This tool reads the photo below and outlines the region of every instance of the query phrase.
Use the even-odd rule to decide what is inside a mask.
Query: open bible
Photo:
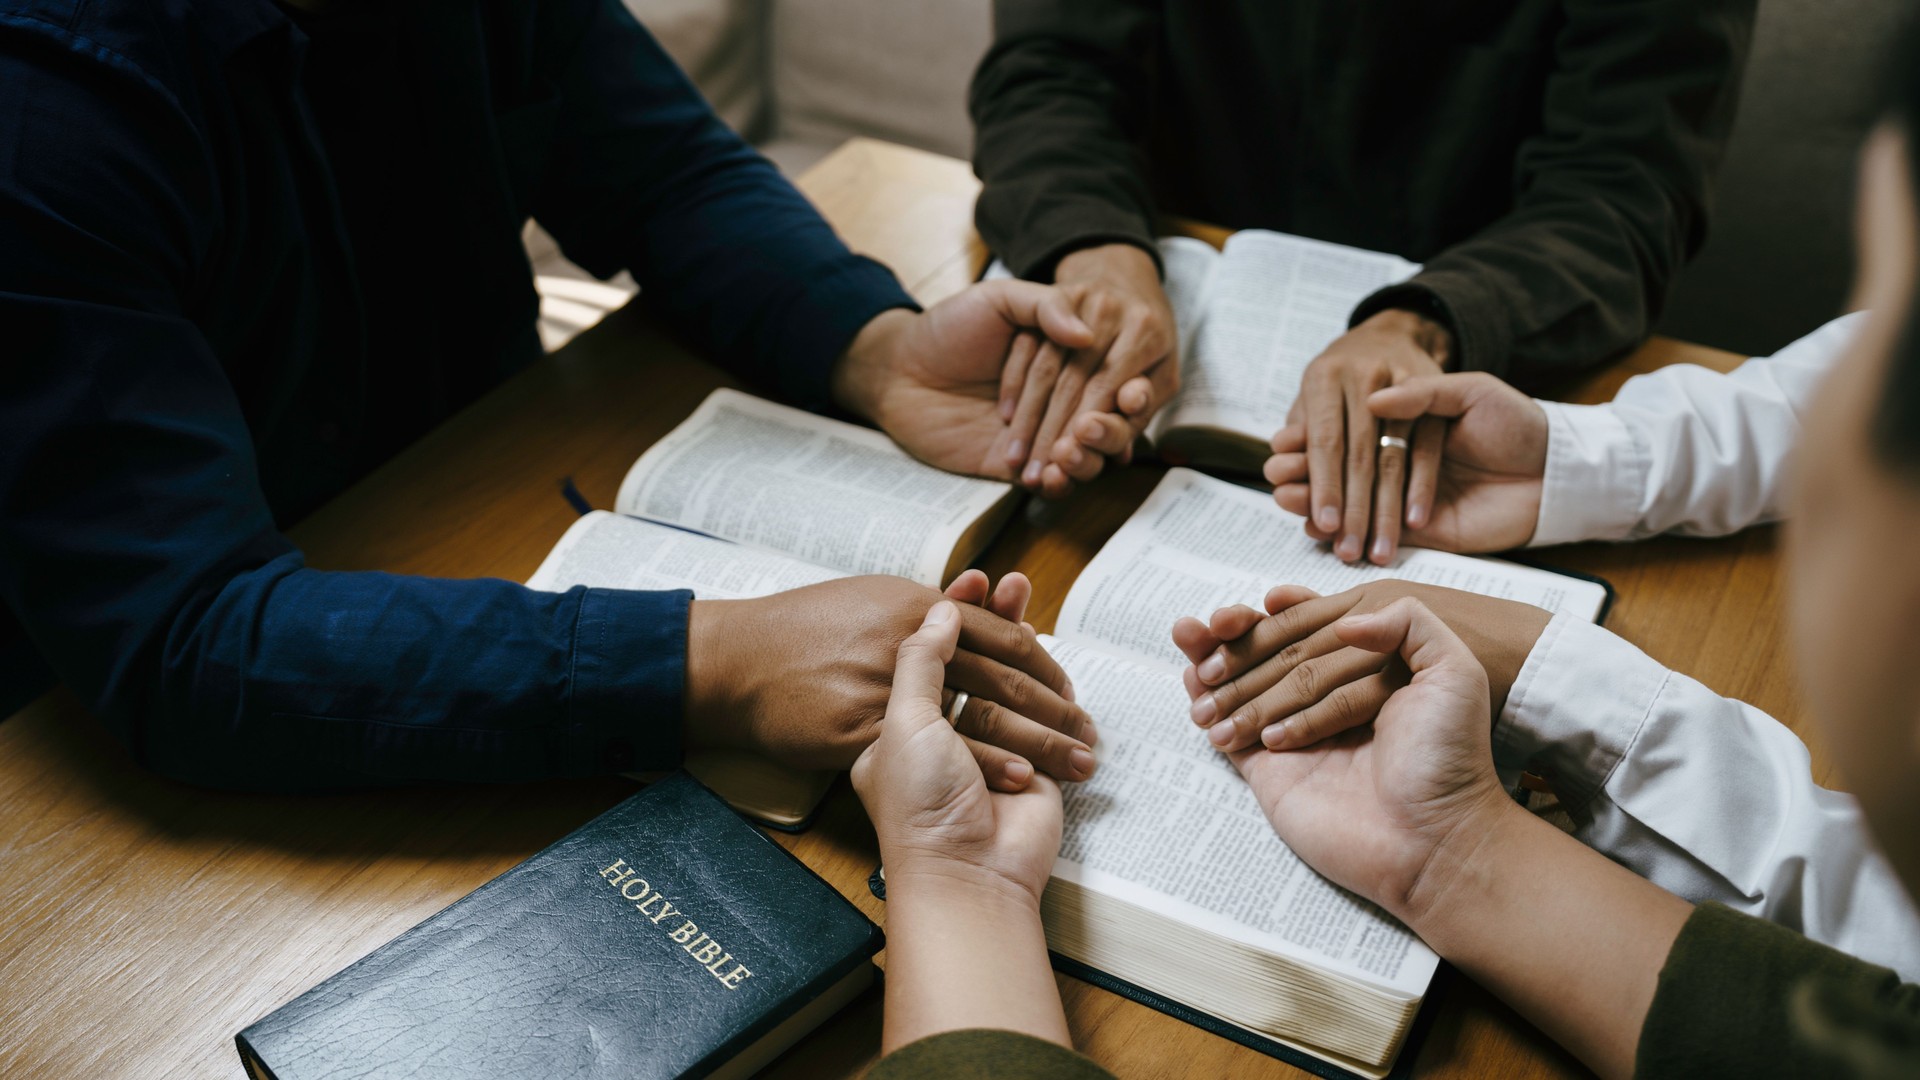
[[[1329,883],[1304,865],[1273,833],[1247,783],[1191,722],[1180,672],[1187,662],[1170,641],[1173,621],[1238,602],[1258,606],[1270,585],[1296,582],[1326,594],[1390,576],[1514,599],[1589,620],[1600,618],[1608,597],[1603,584],[1500,561],[1409,548],[1389,567],[1347,566],[1302,533],[1300,518],[1282,511],[1265,494],[1175,468],[1084,570],[1065,599],[1055,635],[1041,640],[1073,680],[1079,701],[1099,723],[1098,772],[1088,782],[1066,786],[1064,842],[1042,905],[1049,945],[1057,954],[1104,977],[1231,1025],[1221,1033],[1286,1057],[1274,1043],[1366,1077],[1385,1076],[1400,1051],[1437,968],[1437,955],[1377,907]]]
[[[647,590],[691,589],[699,599],[733,599],[763,596],[843,576],[892,573],[939,589],[973,561],[1010,513],[1019,496],[1009,484],[950,474],[916,460],[881,433],[721,388],[634,463],[621,484],[615,510],[588,513],[571,526],[527,583],[531,588],[559,591],[578,586]],[[688,756],[686,768],[740,810],[771,824],[793,828],[806,820],[837,773],[802,773],[742,753],[700,752]]]
[[[1157,241],[1182,356],[1182,387],[1155,417],[1146,434],[1163,455],[1190,463],[1257,472],[1267,456],[1269,439],[1285,422],[1307,365],[1347,329],[1349,316],[1359,302],[1380,288],[1412,277],[1421,267],[1396,256],[1265,230],[1243,230],[1232,235],[1220,251],[1200,239],[1172,236]],[[1010,275],[997,261],[987,272],[989,278]]]

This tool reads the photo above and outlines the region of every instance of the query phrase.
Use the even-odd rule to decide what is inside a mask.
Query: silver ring
[[[1383,449],[1397,449],[1406,452],[1409,448],[1409,443],[1407,439],[1398,436],[1382,435],[1379,439],[1379,447]]]
[[[970,700],[970,692],[963,690],[956,690],[954,698],[947,708],[945,715],[950,724],[956,728],[965,707]]]

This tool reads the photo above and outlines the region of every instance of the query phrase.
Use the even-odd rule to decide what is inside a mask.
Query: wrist
[[[903,899],[916,908],[944,910],[958,908],[1022,917],[1037,916],[1044,881],[1038,889],[1017,881],[999,871],[949,855],[900,851],[898,845],[882,844],[882,856],[889,906]]]
[[[1513,875],[1531,865],[1526,855],[1541,828],[1554,832],[1553,827],[1531,815],[1494,783],[1479,795],[1475,808],[1461,819],[1430,851],[1410,887],[1388,907],[1390,912],[1444,958],[1450,955],[1452,944],[1467,934],[1480,913],[1497,909],[1492,901],[1505,898],[1514,888]]]
[[[1445,372],[1453,370],[1454,338],[1449,326],[1428,314],[1411,308],[1394,307],[1381,310],[1365,320],[1362,325],[1372,329],[1406,338],[1436,361]]]
[[[746,714],[741,674],[734,670],[731,645],[738,640],[741,608],[752,601],[694,600],[689,607],[683,709],[684,744],[690,748],[725,746],[738,743],[738,718]]]
[[[893,362],[901,335],[909,328],[917,313],[904,308],[893,308],[878,315],[863,327],[833,368],[830,383],[834,403],[848,412],[878,423],[886,382],[892,373]]]
[[[1141,247],[1128,243],[1109,243],[1078,249],[1061,258],[1055,267],[1054,280],[1056,284],[1115,279],[1149,281],[1158,286],[1160,282],[1160,268],[1153,256]]]

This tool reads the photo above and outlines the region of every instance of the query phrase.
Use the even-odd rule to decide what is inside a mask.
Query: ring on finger
[[[957,727],[964,710],[970,699],[970,693],[965,690],[956,690],[953,698],[945,712],[945,717],[952,726]]]
[[[1409,450],[1410,446],[1408,439],[1393,435],[1380,435],[1378,444],[1381,449],[1396,449],[1404,452]]]

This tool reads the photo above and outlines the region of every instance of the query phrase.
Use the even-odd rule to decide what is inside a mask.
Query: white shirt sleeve
[[[1792,731],[1753,707],[1718,695],[1661,665],[1610,632],[1577,619],[1556,615],[1528,657],[1495,729],[1495,760],[1509,776],[1523,765],[1549,778],[1575,822],[1577,838],[1655,883],[1694,902],[1713,901],[1779,923],[1861,958],[1893,968],[1906,980],[1920,979],[1920,915],[1871,839],[1855,799],[1814,784],[1807,747]]]
[[[1781,516],[1784,484],[1806,406],[1822,378],[1857,333],[1861,312],[1834,320],[1771,357],[1751,359],[1726,375],[1698,365],[1677,364],[1629,379],[1611,403],[1593,407],[1541,401],[1549,422],[1549,447],[1539,515],[1531,547],[1595,539],[1636,539],[1668,532],[1719,536]]]

